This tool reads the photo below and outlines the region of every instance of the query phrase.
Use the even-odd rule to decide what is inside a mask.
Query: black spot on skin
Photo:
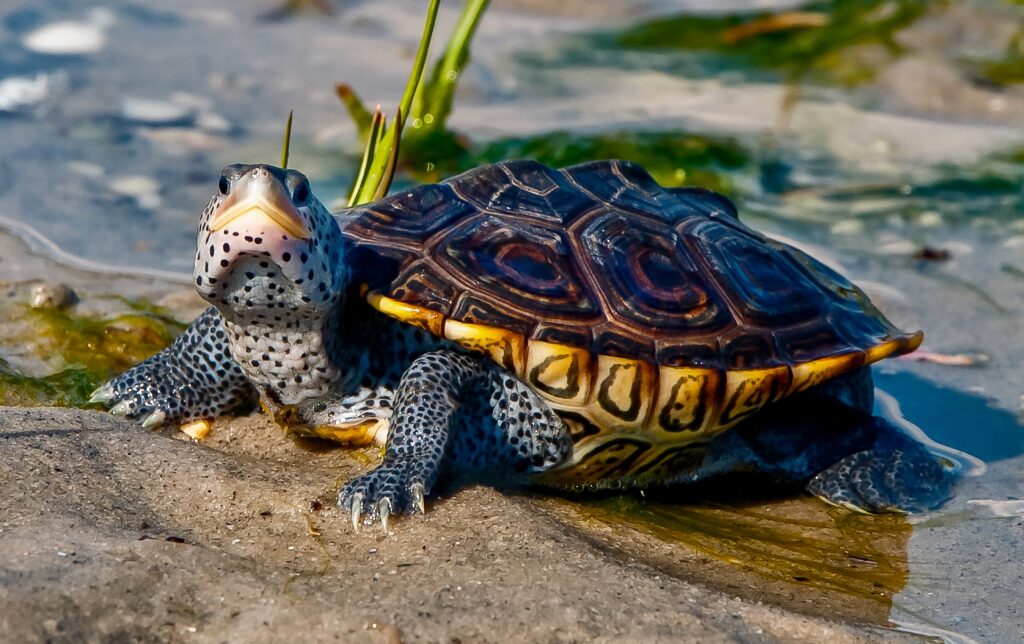
[[[282,254],[282,260],[285,262],[289,262],[291,258],[291,257],[290,253],[286,252]]]

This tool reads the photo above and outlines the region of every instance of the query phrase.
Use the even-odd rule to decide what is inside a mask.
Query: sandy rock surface
[[[828,622],[721,595],[601,549],[522,499],[481,487],[468,488],[430,506],[428,516],[395,522],[389,538],[370,528],[354,534],[347,518],[332,503],[339,480],[365,468],[365,461],[344,450],[315,451],[294,442],[261,418],[239,419],[217,427],[211,442],[199,445],[164,434],[147,432],[105,414],[64,409],[0,409],[0,560],[0,631],[6,641],[523,641],[864,641],[905,636]]]

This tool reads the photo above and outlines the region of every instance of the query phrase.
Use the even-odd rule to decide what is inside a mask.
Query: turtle
[[[337,500],[356,526],[421,512],[440,477],[458,473],[495,481],[552,486],[572,490],[667,487],[744,473],[785,485],[796,485],[832,504],[863,512],[912,512],[935,508],[948,498],[955,480],[951,465],[883,418],[874,416],[871,363],[916,350],[924,335],[896,328],[857,286],[818,259],[749,228],[726,196],[699,187],[663,188],[639,164],[601,160],[555,170],[531,159],[490,164],[332,215],[316,196],[302,172],[262,164],[230,164],[199,221],[193,280],[198,293],[211,304],[171,346],[100,387],[91,398],[148,427],[208,421],[256,402],[288,429],[353,445],[384,444],[380,465],[343,485]]]

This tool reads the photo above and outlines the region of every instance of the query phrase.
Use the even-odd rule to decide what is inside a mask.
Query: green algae
[[[4,321],[19,329],[3,343],[9,347],[17,347],[22,356],[32,358],[33,372],[50,371],[45,375],[35,375],[16,369],[7,361],[0,358],[0,405],[45,405],[86,407],[92,390],[111,377],[133,366],[167,346],[185,327],[165,310],[148,302],[123,298],[112,298],[128,308],[127,312],[110,316],[96,316],[55,309],[33,309],[25,305],[14,305],[3,311]]]
[[[86,407],[91,392],[100,384],[99,380],[87,370],[82,368],[69,368],[47,376],[35,377],[19,373],[11,368],[6,362],[0,359],[0,405],[13,406],[41,406]]]
[[[1008,43],[1002,56],[996,58],[968,61],[968,66],[974,68],[976,74],[980,79],[997,86],[1005,86],[1024,82],[1024,27],[1019,27]],[[1024,2],[1011,0],[1012,4],[1021,5],[1020,20],[1024,24]]]
[[[940,0],[830,0],[800,5],[799,10],[774,13],[748,12],[713,16],[685,15],[656,19],[598,39],[598,45],[647,50],[684,50],[709,54],[707,67],[712,70],[758,69],[782,74],[791,80],[811,80],[830,84],[855,85],[871,80],[879,67],[905,53],[894,36],[901,30],[911,25],[931,9],[946,4]]]
[[[727,193],[735,191],[729,174],[752,168],[751,156],[742,146],[733,140],[677,131],[649,132],[627,132],[583,134],[570,132],[554,132],[534,137],[500,139],[473,148],[463,166],[468,167],[509,158],[532,158],[554,167],[561,167],[593,160],[615,158],[639,163],[663,186],[697,185]]]

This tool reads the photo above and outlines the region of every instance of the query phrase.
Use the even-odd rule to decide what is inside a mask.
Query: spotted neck
[[[296,405],[343,390],[361,378],[365,366],[343,358],[338,308],[334,307],[323,316],[287,315],[270,323],[252,316],[222,310],[225,328],[228,334],[232,356],[257,388],[265,402],[280,405]]]

